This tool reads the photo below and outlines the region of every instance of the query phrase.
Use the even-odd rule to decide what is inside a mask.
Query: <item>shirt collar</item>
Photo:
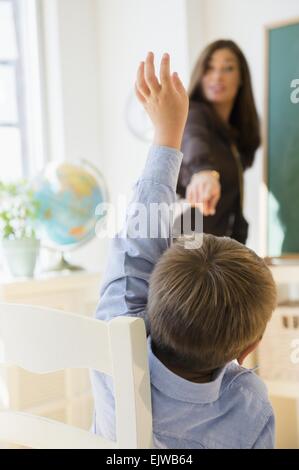
[[[148,340],[148,345],[149,365],[152,385],[169,397],[179,400],[192,403],[201,404],[206,404],[216,401],[219,397],[222,380],[228,364],[217,371],[216,376],[213,381],[206,383],[195,383],[187,380],[177,375],[168,369],[154,354],[151,347],[151,339],[149,335]]]

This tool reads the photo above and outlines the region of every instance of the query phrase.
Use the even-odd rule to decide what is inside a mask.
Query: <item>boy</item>
[[[171,233],[169,237],[150,238],[116,237],[112,242],[110,261],[104,282],[96,315],[100,319],[108,320],[117,315],[141,316],[145,319],[150,335],[148,342],[151,379],[154,443],[157,448],[272,448],[274,439],[274,416],[264,385],[252,371],[241,367],[243,360],[258,345],[276,303],[276,289],[270,272],[262,259],[250,250],[234,240],[204,234],[201,248],[188,249],[179,241],[171,245]],[[149,207],[151,203],[174,203],[176,186],[182,155],[179,151],[188,110],[188,97],[177,74],[170,74],[169,54],[163,56],[160,69],[160,83],[155,75],[153,54],[149,53],[145,62],[140,64],[136,85],[136,95],[144,106],[154,125],[155,131],[154,144],[151,149],[143,173],[136,185],[133,201]],[[110,439],[115,439],[112,381],[93,370],[92,375],[95,403],[94,431]],[[129,212],[123,233],[129,233],[133,219]]]

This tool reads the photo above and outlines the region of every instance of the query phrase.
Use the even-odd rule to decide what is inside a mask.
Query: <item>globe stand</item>
[[[64,254],[65,253],[61,252],[59,262],[52,266],[52,267],[45,269],[45,272],[58,272],[63,271],[65,270],[74,272],[78,271],[82,271],[85,269],[84,268],[80,266],[74,265],[70,263],[65,259]]]

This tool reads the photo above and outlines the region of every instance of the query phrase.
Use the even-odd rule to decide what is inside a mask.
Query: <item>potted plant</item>
[[[30,188],[30,184],[25,180],[14,183],[5,183],[0,181],[0,229],[2,241],[2,252],[9,270],[13,276],[21,276],[32,277],[34,273],[37,258],[40,246],[40,242],[36,236],[35,224],[37,220],[38,204],[34,196],[34,191]]]

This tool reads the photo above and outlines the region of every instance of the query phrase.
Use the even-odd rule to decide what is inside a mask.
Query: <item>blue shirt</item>
[[[186,380],[167,369],[152,352],[150,335],[148,337],[148,348],[151,383],[154,443],[157,448],[209,448],[274,448],[274,417],[265,386],[261,380],[252,370],[241,367],[234,361],[217,371],[209,383],[196,383]],[[147,326],[147,321],[145,313],[150,275],[158,259],[171,244],[171,235],[158,238],[142,237],[138,238],[126,236],[135,222],[134,203],[140,203],[148,207],[152,203],[165,203],[169,205],[175,202],[177,180],[182,157],[181,152],[167,147],[152,146],[143,172],[135,186],[133,198],[129,206],[125,226],[118,236],[111,241],[110,254],[101,292],[101,296],[96,313],[96,319],[109,320],[116,316],[123,315],[143,317]],[[113,386],[112,378],[92,369],[91,378],[95,403],[95,410],[93,422],[93,432],[116,441]]]

